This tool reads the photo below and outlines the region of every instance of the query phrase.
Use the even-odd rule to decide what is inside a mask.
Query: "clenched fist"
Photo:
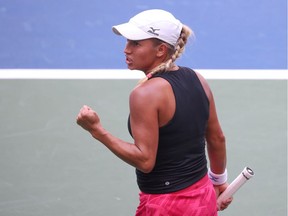
[[[86,105],[84,105],[81,109],[77,117],[77,124],[79,125],[84,129],[91,133],[92,135],[96,134],[101,131],[102,128],[99,117],[95,111],[88,106]]]

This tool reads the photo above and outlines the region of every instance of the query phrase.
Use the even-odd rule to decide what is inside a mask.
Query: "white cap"
[[[175,47],[176,45],[182,29],[182,23],[178,20],[170,13],[166,11],[158,9],[154,9],[150,10],[147,10],[140,13],[131,18],[128,23],[117,25],[112,27],[113,32],[118,35],[121,35],[130,40],[142,40],[152,38],[157,38],[161,40],[170,44]]]

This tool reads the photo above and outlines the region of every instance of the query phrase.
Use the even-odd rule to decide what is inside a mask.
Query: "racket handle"
[[[234,181],[230,184],[229,185],[223,193],[221,193],[217,200],[218,205],[219,204],[223,201],[233,196],[247,181],[254,176],[254,174],[253,170],[248,167],[245,167],[242,172],[238,175],[238,177],[234,179]]]

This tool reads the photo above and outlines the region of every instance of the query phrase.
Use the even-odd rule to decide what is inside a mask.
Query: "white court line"
[[[140,71],[133,71],[126,69],[0,69],[0,79],[140,79],[144,77],[144,73]],[[288,70],[264,70],[224,69],[213,69],[209,70],[203,69],[194,69],[198,72],[203,75],[206,79],[235,80],[247,79],[250,80],[288,80]]]

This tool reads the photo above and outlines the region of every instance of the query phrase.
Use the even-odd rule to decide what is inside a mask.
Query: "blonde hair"
[[[185,49],[185,46],[188,40],[188,39],[191,35],[194,36],[193,30],[188,27],[188,26],[183,24],[183,26],[179,37],[175,48],[171,45],[166,43],[168,47],[169,51],[170,58],[165,62],[162,63],[153,69],[151,71],[144,79],[140,80],[140,83],[144,82],[151,78],[151,77],[157,73],[163,72],[167,72],[173,65],[176,60],[177,59],[182,55]],[[157,39],[156,38],[158,44],[159,44],[164,42]]]

